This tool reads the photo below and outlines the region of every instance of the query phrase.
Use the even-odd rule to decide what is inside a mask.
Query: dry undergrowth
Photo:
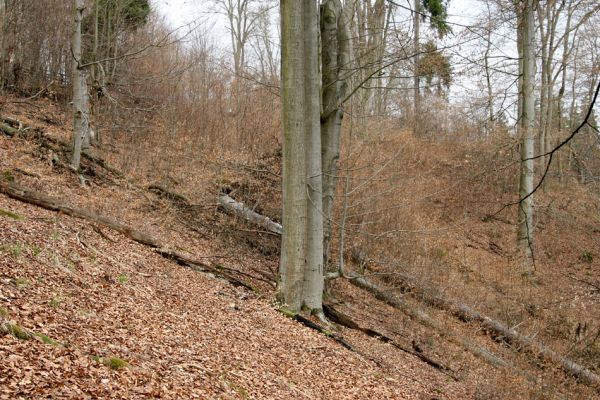
[[[326,338],[286,320],[269,305],[277,266],[278,239],[217,210],[216,196],[221,189],[277,221],[279,217],[279,156],[276,142],[265,142],[263,151],[244,152],[232,142],[225,147],[204,149],[179,143],[159,147],[160,130],[148,132],[148,140],[137,143],[114,136],[98,154],[134,178],[117,175],[86,159],[83,166],[91,187],[84,189],[60,163],[68,156],[29,139],[0,137],[0,171],[23,184],[131,225],[197,257],[204,257],[238,272],[262,293],[258,296],[240,292],[222,282],[188,271],[105,229],[18,203],[0,195],[0,209],[23,218],[0,215],[0,242],[1,303],[11,323],[61,344],[48,346],[41,337],[25,342],[10,334],[0,338],[0,350],[5,358],[2,386],[5,394],[25,396],[35,390],[58,396],[84,397],[249,398],[479,398],[559,398],[565,395],[592,396],[591,392],[555,367],[487,336],[476,324],[464,324],[438,310],[425,307],[405,287],[402,296],[409,304],[422,308],[457,337],[467,338],[511,362],[513,370],[493,367],[469,353],[447,336],[376,300],[341,279],[332,285],[330,297],[344,312],[406,346],[418,348],[451,368],[457,382],[415,358],[358,332],[342,328],[338,331],[362,354],[350,353]],[[391,285],[399,271],[429,290],[466,303],[595,369],[598,364],[598,293],[589,283],[598,275],[595,200],[589,189],[569,180],[562,183],[551,182],[539,198],[535,281],[522,279],[515,252],[512,208],[490,219],[488,215],[513,198],[515,179],[514,154],[505,139],[455,143],[416,139],[383,125],[370,127],[364,132],[381,132],[376,138],[361,133],[343,145],[351,157],[342,160],[340,195],[350,191],[344,260],[358,270],[362,258],[366,273]],[[67,139],[66,119],[61,109],[42,99],[39,109],[20,105],[7,111],[55,138]],[[156,182],[186,197],[189,203],[175,201],[145,189]],[[525,371],[536,379],[529,381],[514,370]]]

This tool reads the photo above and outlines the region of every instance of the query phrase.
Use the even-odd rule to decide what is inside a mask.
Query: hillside
[[[385,131],[358,160],[376,166],[384,162],[387,169],[353,199],[369,201],[369,227],[396,226],[408,232],[401,240],[392,236],[368,243],[362,236],[351,237],[344,259],[357,272],[362,268],[388,292],[403,300],[401,307],[394,307],[344,279],[337,279],[329,290],[328,304],[353,319],[354,329],[334,323],[324,335],[279,313],[274,302],[274,283],[277,266],[278,238],[221,211],[215,201],[221,189],[260,212],[279,221],[279,154],[268,150],[257,159],[241,160],[228,154],[194,160],[194,173],[181,173],[187,164],[183,156],[167,169],[156,166],[170,158],[165,155],[132,160],[134,152],[93,149],[95,157],[83,158],[84,187],[68,167],[65,146],[71,133],[65,110],[47,99],[9,104],[2,111],[2,116],[20,120],[26,127],[13,137],[0,133],[0,170],[4,184],[22,186],[126,225],[195,260],[202,260],[214,270],[201,273],[162,256],[159,252],[99,223],[51,211],[0,194],[0,316],[5,332],[0,338],[0,398],[318,398],[413,399],[593,398],[598,392],[565,373],[559,366],[488,331],[477,321],[464,322],[426,300],[434,294],[466,303],[598,372],[595,335],[599,310],[598,293],[589,284],[598,273],[596,213],[592,194],[575,182],[567,182],[569,191],[553,191],[551,186],[540,201],[540,249],[534,286],[513,269],[511,210],[489,218],[489,214],[511,199],[513,186],[508,174],[494,174],[482,166],[491,159],[504,166],[513,155],[496,151],[503,144],[445,143],[412,138],[403,132]],[[376,213],[403,204],[399,212],[383,219]],[[231,285],[219,272],[246,283],[247,288]],[[394,202],[387,196],[368,197],[386,191],[392,181]],[[572,345],[577,324],[587,328]],[[568,243],[560,234],[570,232]]]

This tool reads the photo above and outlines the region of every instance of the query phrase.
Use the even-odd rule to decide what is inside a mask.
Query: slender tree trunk
[[[6,0],[0,0],[0,93],[2,93],[4,89],[5,85],[5,69],[7,66],[6,61],[6,39],[8,24],[8,18],[6,4]]]
[[[349,71],[351,70],[352,46],[346,15],[339,0],[327,0],[322,4],[321,18],[322,94],[323,114],[321,121],[323,188],[322,195],[324,223],[323,262],[326,269],[330,260],[335,191],[337,186],[341,139],[341,129],[344,112],[340,103],[346,94]]]
[[[85,72],[79,68],[82,56],[81,43],[81,26],[83,17],[84,7],[83,0],[74,0],[74,29],[72,41],[72,75],[73,97],[73,151],[71,165],[74,170],[79,170],[82,144],[84,138],[88,133],[89,128],[88,123],[87,90],[85,76]]]
[[[533,198],[531,194],[533,190],[534,162],[532,158],[534,154],[534,134],[535,116],[534,93],[535,45],[534,11],[533,0],[525,0],[520,27],[522,40],[523,62],[522,86],[519,93],[522,98],[522,113],[519,126],[521,141],[521,162],[519,195],[521,199],[525,198],[519,205],[519,212],[517,241],[525,256],[525,272],[532,273],[533,261],[533,253],[532,249],[533,239]]]
[[[324,283],[323,258],[323,218],[322,195],[322,166],[321,162],[320,97],[319,52],[319,15],[317,1],[307,0],[303,12],[305,69],[304,67],[305,97],[306,110],[304,114],[306,120],[305,131],[307,167],[307,191],[308,195],[307,208],[307,228],[306,261],[304,281],[303,305],[323,319],[322,298]]]
[[[420,48],[419,44],[420,38],[420,21],[421,15],[419,14],[420,6],[420,0],[414,0],[414,14],[413,18],[414,24],[414,44],[413,42],[414,50],[414,89],[414,105],[413,132],[415,136],[420,135],[420,119],[421,115],[420,92],[420,80],[418,68],[419,66],[419,54]]]
[[[281,247],[279,286],[279,298],[284,305],[293,311],[298,311],[302,305],[306,240],[306,222],[307,204],[306,181],[306,157],[305,134],[306,129],[304,89],[304,67],[303,18],[304,0],[281,0],[281,9],[282,93],[283,156],[283,231]]]

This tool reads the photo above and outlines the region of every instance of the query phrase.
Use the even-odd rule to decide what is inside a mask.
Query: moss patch
[[[60,343],[56,341],[45,334],[37,333],[34,335],[39,338],[43,343],[54,346],[58,346]]]
[[[17,220],[24,220],[24,217],[21,216],[15,213],[8,211],[9,210],[0,209],[0,216],[9,218]]]
[[[117,357],[112,357],[108,358],[103,358],[99,360],[106,366],[114,370],[118,370],[126,367],[129,365],[128,362],[124,360]]]
[[[20,326],[16,324],[9,324],[7,325],[8,331],[9,333],[15,337],[21,340],[26,340],[30,339],[30,335],[25,329]]]

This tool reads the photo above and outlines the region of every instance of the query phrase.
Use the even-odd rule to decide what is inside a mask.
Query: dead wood
[[[242,203],[237,201],[225,194],[221,194],[219,197],[219,204],[222,209],[231,214],[240,216],[250,223],[261,227],[270,232],[280,235],[282,234],[283,229],[281,224],[275,222],[267,217],[257,213]]]
[[[10,137],[12,137],[16,135],[19,131],[18,129],[14,128],[8,124],[4,123],[0,123],[0,131],[4,133],[6,135]]]
[[[420,351],[415,350],[402,345],[391,338],[379,332],[369,328],[365,328],[361,326],[348,315],[343,313],[335,308],[332,304],[323,304],[323,310],[328,319],[338,324],[346,327],[350,329],[357,330],[384,343],[387,343],[404,352],[414,356],[436,369],[451,377],[453,380],[458,381],[458,378],[453,374],[453,370]]]
[[[5,194],[12,198],[50,210],[64,213],[70,216],[87,220],[112,229],[137,242],[155,249],[156,252],[166,258],[172,259],[179,264],[200,272],[209,273],[227,281],[236,286],[241,286],[253,291],[257,291],[253,286],[237,278],[231,273],[207,262],[195,259],[187,255],[171,250],[154,238],[129,226],[122,223],[97,214],[85,209],[68,205],[57,199],[49,197],[39,192],[26,188],[20,186],[16,184],[0,180],[0,192]]]
[[[431,306],[447,312],[465,322],[472,322],[479,323],[487,333],[493,335],[495,340],[501,340],[514,345],[520,350],[524,350],[541,357],[561,367],[564,371],[596,389],[600,389],[600,377],[588,369],[572,360],[557,353],[551,349],[491,318],[475,310],[464,304],[430,294],[427,290],[417,285],[413,280],[401,275],[394,275],[394,282],[403,284],[413,296]],[[350,280],[353,284],[369,291],[379,299],[397,308],[406,309],[407,307],[404,302],[391,294],[387,293],[376,285],[362,277],[358,277]],[[486,353],[485,358],[489,358]]]
[[[171,201],[188,205],[191,203],[185,196],[167,189],[163,186],[158,184],[154,184],[149,186],[148,185],[148,190],[157,194],[160,196],[165,198]]]

